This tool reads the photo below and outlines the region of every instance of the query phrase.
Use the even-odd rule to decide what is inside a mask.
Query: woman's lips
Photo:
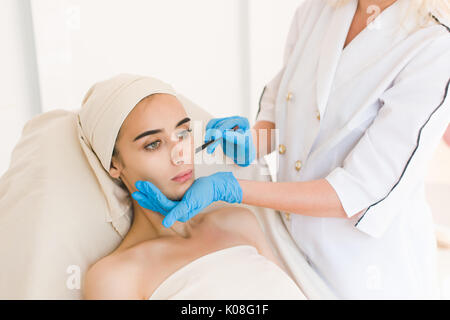
[[[185,171],[181,173],[173,178],[171,179],[174,181],[182,183],[188,180],[192,177],[193,170],[191,169],[186,171]]]

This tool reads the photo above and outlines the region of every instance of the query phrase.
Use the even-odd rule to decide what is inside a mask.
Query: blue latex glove
[[[232,116],[234,117],[216,118],[209,121],[206,127],[205,142],[216,139],[223,138],[213,143],[207,147],[207,153],[212,154],[217,146],[217,145],[221,144],[224,153],[234,161],[239,166],[245,167],[251,164],[255,160],[256,152],[253,142],[249,123],[246,118],[238,116]],[[239,126],[236,131],[232,130],[235,126]]]
[[[163,214],[165,217],[180,201],[173,201],[167,198],[155,185],[148,181],[136,181],[135,186],[138,190],[137,192],[133,192],[131,196],[137,201],[139,205],[145,208]]]
[[[136,185],[139,191],[132,194],[132,197],[143,207],[160,213],[165,216],[162,223],[167,228],[171,227],[175,221],[186,222],[212,203],[218,201],[224,201],[230,203],[242,203],[242,190],[237,180],[231,172],[219,172],[212,175],[196,179],[192,185],[186,192],[181,201],[172,201],[168,199],[150,182],[140,181]]]
[[[186,192],[182,199],[167,215],[163,221],[163,225],[166,227],[170,227],[176,221],[186,222],[212,203],[218,201],[224,201],[230,203],[241,203],[243,195],[242,190],[237,180],[231,172],[219,172],[209,176],[196,179],[191,187]]]

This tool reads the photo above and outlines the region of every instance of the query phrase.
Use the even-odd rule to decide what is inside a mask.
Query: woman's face
[[[171,200],[180,200],[186,191],[192,184],[194,180],[193,149],[193,141],[190,129],[190,121],[181,103],[174,96],[167,94],[156,94],[143,99],[130,113],[122,125],[116,144],[118,155],[113,157],[110,172],[112,177],[121,179],[131,193],[136,191],[135,182],[139,180],[148,181],[152,183]]]

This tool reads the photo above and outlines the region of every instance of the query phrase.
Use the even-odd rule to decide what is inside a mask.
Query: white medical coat
[[[409,16],[400,24],[410,0],[399,0],[386,9],[343,50],[344,43],[357,7],[357,0],[353,0],[341,7],[332,7],[329,0],[304,0],[297,10],[288,37],[285,52],[284,67],[266,87],[261,97],[257,119],[275,122],[278,131],[279,159],[277,181],[305,181],[325,178],[335,190],[349,219],[311,217],[298,214],[283,214],[283,219],[302,252],[339,297],[346,299],[437,298],[436,244],[431,212],[425,198],[424,181],[427,166],[450,120],[450,106],[447,94],[450,75],[450,35],[444,24],[431,23],[425,28],[414,30],[414,18]]]

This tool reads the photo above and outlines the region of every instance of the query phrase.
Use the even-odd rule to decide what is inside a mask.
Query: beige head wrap
[[[170,85],[153,78],[128,74],[121,74],[110,79],[96,83],[90,88],[83,99],[81,108],[78,113],[78,125],[79,139],[84,152],[105,196],[109,209],[105,220],[112,223],[121,236],[125,236],[130,224],[131,214],[131,199],[128,192],[121,187],[119,183],[109,176],[109,172],[114,145],[119,131],[126,117],[143,98],[156,93],[164,93],[176,96],[176,92]]]

